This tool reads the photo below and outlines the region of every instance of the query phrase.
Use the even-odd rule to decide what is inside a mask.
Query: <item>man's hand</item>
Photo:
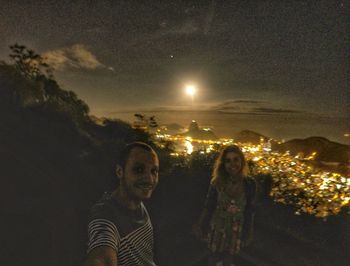
[[[88,255],[85,265],[86,266],[117,266],[117,255],[115,250],[110,247],[106,246],[100,246],[102,247],[97,247],[91,251]]]

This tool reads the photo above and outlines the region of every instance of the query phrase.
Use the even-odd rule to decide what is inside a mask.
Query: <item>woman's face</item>
[[[241,158],[238,153],[232,152],[228,152],[225,157],[224,160],[224,166],[226,171],[230,176],[234,176],[241,172],[242,166],[242,162]]]

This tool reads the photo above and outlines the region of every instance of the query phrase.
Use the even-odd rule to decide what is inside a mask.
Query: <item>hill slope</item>
[[[75,94],[61,89],[56,82],[45,77],[31,80],[20,75],[13,66],[2,64],[0,68],[0,148],[1,175],[0,204],[2,212],[0,222],[1,234],[3,243],[0,254],[1,265],[82,265],[86,248],[86,224],[88,211],[90,207],[104,191],[114,189],[116,182],[113,171],[115,157],[121,146],[127,142],[138,140],[149,142],[149,135],[144,132],[132,129],[129,124],[115,120],[105,120],[102,125],[97,125],[89,119],[88,110],[83,102],[77,98]],[[21,249],[21,257],[16,254]],[[46,94],[51,90],[51,95]]]
[[[321,137],[312,137],[304,139],[294,139],[281,144],[277,144],[273,146],[274,149],[283,152],[289,150],[292,154],[296,154],[302,152],[304,156],[308,156],[314,152],[316,152],[315,160],[320,161],[332,162],[349,163],[350,161],[350,146],[330,141],[328,139]]]

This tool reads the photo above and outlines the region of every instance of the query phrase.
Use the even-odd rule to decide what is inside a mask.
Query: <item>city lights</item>
[[[260,145],[253,145],[245,143],[234,143],[240,146],[248,161],[253,162],[250,166],[250,174],[254,176],[261,174],[272,176],[272,188],[270,194],[274,201],[278,203],[292,205],[296,208],[295,214],[307,213],[320,218],[338,214],[343,206],[349,206],[350,202],[350,177],[335,173],[320,170],[309,165],[308,162],[314,160],[317,153],[313,152],[304,158],[300,154],[295,156],[291,155],[288,151],[284,153],[273,152],[263,141]],[[160,135],[156,137],[180,143],[183,143],[173,156],[189,156],[193,151],[197,150],[202,154],[210,153],[215,151],[213,144],[221,146],[229,145],[235,142],[231,139],[209,140],[197,139],[181,136]]]

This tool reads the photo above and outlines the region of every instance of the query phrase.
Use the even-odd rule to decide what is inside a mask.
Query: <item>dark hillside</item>
[[[111,176],[108,160],[103,160],[103,154],[97,157],[98,153],[88,140],[79,134],[73,123],[62,117],[47,116],[28,110],[22,110],[11,113],[1,108],[0,143],[1,150],[0,157],[2,171],[1,176],[2,182],[1,191],[2,229],[6,229],[2,234],[5,250],[0,254],[6,254],[1,259],[4,265],[46,265],[47,261],[56,262],[49,265],[67,265],[64,261],[69,253],[73,262],[69,265],[77,265],[81,259],[84,248],[81,242],[85,233],[86,211],[99,194],[108,187],[111,182]],[[22,250],[21,256],[16,256],[18,249]]]
[[[116,183],[113,172],[115,155],[124,143],[136,140],[149,141],[149,135],[141,131],[136,131],[129,125],[121,121],[106,120],[103,125],[98,125],[89,120],[85,104],[72,93],[62,90],[55,81],[42,77],[38,80],[29,80],[21,75],[11,66],[2,64],[0,68],[0,139],[1,185],[0,202],[2,212],[0,221],[3,244],[0,253],[0,265],[82,265],[85,250],[87,213],[91,205],[99,198],[103,191],[112,189]],[[50,97],[45,94],[45,89],[50,88],[55,96]]]
[[[234,138],[236,142],[246,143],[250,143],[255,144],[255,145],[260,144],[261,140],[262,137],[265,141],[269,139],[269,138],[265,136],[260,134],[253,131],[248,130],[244,130],[234,134]]]
[[[289,150],[293,154],[297,154],[302,152],[305,157],[310,156],[313,152],[317,152],[314,159],[315,161],[336,162],[346,164],[350,163],[350,146],[330,141],[323,137],[311,137],[304,139],[295,139],[279,144],[275,144],[273,147],[274,150],[282,152]]]

